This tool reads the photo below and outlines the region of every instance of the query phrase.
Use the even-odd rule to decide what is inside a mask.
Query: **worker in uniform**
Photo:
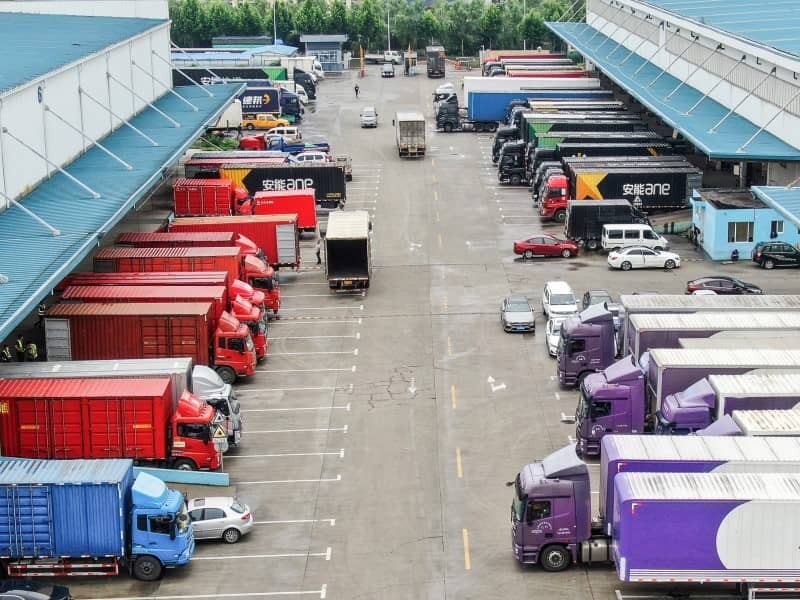
[[[24,362],[25,358],[25,344],[23,336],[21,333],[19,333],[14,347],[17,357],[17,361]]]
[[[5,344],[0,354],[0,361],[5,363],[13,361],[13,357],[11,349],[9,345]]]
[[[31,341],[26,345],[25,352],[25,360],[29,362],[38,361],[38,348],[36,344]]]
[[[322,246],[320,237],[317,237],[315,246],[315,250],[317,261],[317,265],[321,265],[321,250]]]
[[[356,83],[354,87],[354,90],[356,98],[358,98],[360,90],[360,89],[357,83]]]
[[[37,310],[38,319],[37,326],[41,327],[43,320],[46,315],[47,311],[47,307],[44,302],[43,302],[38,305]]]

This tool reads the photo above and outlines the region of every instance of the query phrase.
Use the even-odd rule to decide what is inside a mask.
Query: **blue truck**
[[[263,87],[264,81],[242,80],[248,87],[236,97],[241,101],[243,114],[271,113],[279,116],[292,117],[297,121],[301,118],[303,110],[298,96],[284,89],[273,87]]]
[[[131,459],[90,460],[45,460],[12,458],[0,461],[0,567],[9,578],[36,575],[63,576],[88,575],[116,575],[122,568],[141,581],[154,581],[161,577],[165,568],[185,565],[193,555],[195,544],[192,524],[186,511],[183,495],[165,486],[163,481],[147,473],[135,475]]]
[[[270,151],[277,151],[292,154],[296,154],[308,151],[320,151],[330,153],[330,144],[326,142],[307,143],[301,142],[288,142],[283,136],[277,135],[266,136],[266,146],[265,150]]]
[[[548,90],[543,89],[539,90],[525,90],[497,92],[493,91],[469,91],[466,95],[468,111],[467,115],[470,120],[478,122],[495,121],[504,121],[508,115],[509,104],[515,101],[540,100],[576,100],[599,101],[613,100],[613,92],[605,90],[585,89],[562,89]]]

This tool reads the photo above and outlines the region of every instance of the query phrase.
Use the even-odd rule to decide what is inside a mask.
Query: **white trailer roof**
[[[800,463],[800,438],[782,438],[723,436],[679,436],[657,435],[612,435],[605,437],[614,448],[615,459],[627,460],[680,461],[704,461],[777,462]]]
[[[730,415],[745,435],[752,436],[793,436],[788,439],[796,439],[795,435],[800,437],[800,411],[792,410],[734,410]]]
[[[647,500],[678,500],[682,499],[695,500],[759,500],[772,502],[793,501],[800,502],[800,474],[750,474],[738,473],[734,474],[700,473],[623,473],[617,475],[616,480],[631,490],[631,498]]]
[[[326,233],[326,238],[330,240],[338,240],[361,239],[369,235],[369,212],[361,210],[354,210],[352,211],[331,211],[329,214]]]
[[[126,374],[141,373],[145,374],[163,370],[186,370],[192,368],[193,362],[191,358],[164,358],[162,359],[135,359],[45,362],[13,363],[0,365],[0,378],[15,379],[37,377],[69,378],[82,376],[90,372],[103,372],[112,375],[117,372],[122,372]]]
[[[420,112],[416,111],[398,111],[395,118],[399,121],[425,121],[424,115]]]
[[[466,98],[471,92],[490,92],[503,93],[523,91],[556,90],[570,90],[601,89],[600,79],[584,77],[579,78],[525,77],[464,77],[463,90]]]
[[[647,310],[662,311],[672,309],[693,310],[736,310],[767,309],[777,310],[783,308],[789,310],[800,310],[800,295],[702,295],[698,296],[690,295],[677,295],[644,294],[640,295],[622,295],[619,301],[627,311],[647,312]]]
[[[708,329],[733,330],[786,329],[800,329],[800,312],[755,312],[710,312],[688,313],[642,313],[632,314],[630,318],[631,323],[638,329],[655,330],[703,330]]]
[[[738,375],[709,375],[708,381],[718,396],[730,397],[735,396],[751,396],[755,394],[762,396],[800,396],[800,373],[765,372],[767,373],[749,373]]]
[[[764,349],[714,349],[710,352],[708,348],[694,349],[670,349],[658,348],[650,351],[650,361],[660,366],[680,367],[685,366],[735,367],[770,368],[796,368],[800,371],[800,350]]]

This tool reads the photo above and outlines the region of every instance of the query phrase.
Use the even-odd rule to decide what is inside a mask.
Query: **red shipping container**
[[[213,307],[214,328],[218,322],[223,312],[228,309],[229,297],[225,286],[156,286],[142,285],[86,286],[72,285],[65,289],[61,297],[63,302],[105,303],[110,302],[156,302],[160,303],[179,302],[193,302],[198,303],[211,302]]]
[[[234,182],[229,179],[191,179],[179,178],[173,185],[174,209],[175,215],[230,215],[235,213],[236,200],[248,197],[245,191],[243,196],[241,190],[237,192]]]
[[[147,248],[103,248],[94,255],[94,269],[98,272],[161,272],[184,271],[226,271],[231,279],[239,278],[241,266],[241,252],[237,247],[215,247]]]
[[[584,71],[569,71],[563,72],[541,71],[511,71],[506,74],[507,77],[542,78],[581,78],[588,77],[588,72]]]
[[[300,263],[299,242],[299,232],[297,228],[297,215],[293,214],[285,215],[264,215],[221,217],[206,217],[184,218],[175,219],[169,226],[170,231],[233,231],[241,234],[252,240],[262,249],[269,264],[274,267],[285,266],[298,267]]]
[[[208,247],[238,247],[244,255],[252,255],[263,259],[263,253],[253,241],[242,235],[232,232],[155,232],[149,233],[127,232],[119,235],[117,239],[118,245],[142,248]]]
[[[45,338],[49,361],[189,357],[199,364],[211,365],[209,347],[213,340],[212,303],[115,303],[57,304],[50,307],[45,318]]]
[[[298,228],[303,231],[315,232],[317,224],[315,197],[315,190],[311,189],[256,192],[253,201],[253,214],[257,215],[298,214]]]
[[[170,377],[153,378],[89,379],[40,379],[0,380],[0,432],[3,455],[39,459],[128,458],[147,460],[163,460],[167,458],[167,432],[172,412],[172,386]]]

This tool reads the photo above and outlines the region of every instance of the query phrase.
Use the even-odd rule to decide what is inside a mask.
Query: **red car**
[[[514,242],[514,253],[528,259],[537,256],[559,256],[567,258],[578,254],[578,246],[574,242],[567,240],[562,240],[547,234],[537,234],[525,240]]]

